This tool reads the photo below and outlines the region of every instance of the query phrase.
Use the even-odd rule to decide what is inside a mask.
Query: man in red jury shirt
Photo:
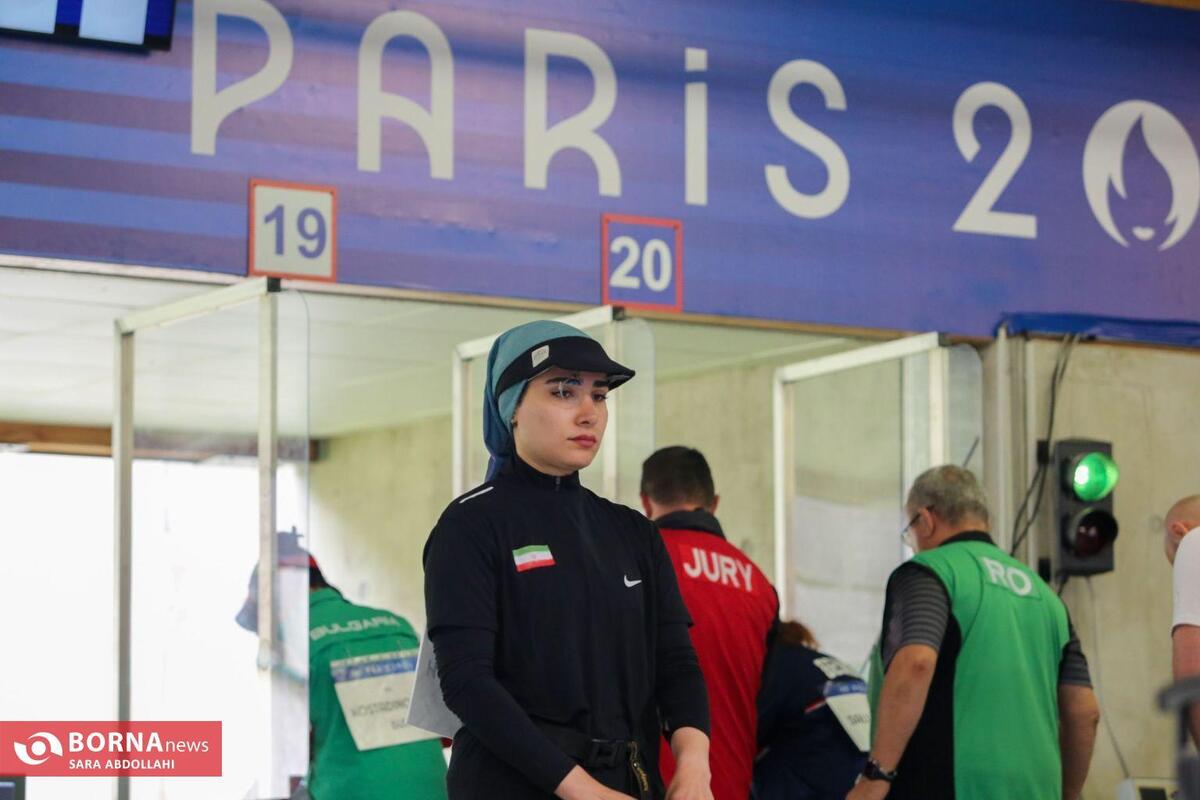
[[[750,794],[756,750],[757,703],[768,646],[778,618],[778,600],[774,589],[761,571],[741,550],[727,541],[715,514],[718,503],[711,472],[703,455],[695,449],[677,446],[660,449],[643,462],[641,498],[646,515],[658,524],[677,576],[682,596],[694,623],[690,633],[707,686],[711,721],[710,765],[712,776],[711,787],[715,800],[746,800]],[[659,763],[665,783],[669,784],[675,764],[664,741]]]

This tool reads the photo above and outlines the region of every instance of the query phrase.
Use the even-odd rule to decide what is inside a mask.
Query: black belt
[[[625,764],[638,790],[639,800],[653,800],[649,777],[643,761],[638,743],[634,740],[596,739],[571,728],[535,719],[535,724],[554,744],[586,770],[609,769]]]

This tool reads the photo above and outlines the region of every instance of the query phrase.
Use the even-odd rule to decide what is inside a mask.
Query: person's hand
[[[598,782],[579,766],[575,766],[560,783],[554,794],[562,800],[635,800],[630,796],[611,789]]]
[[[689,760],[685,759],[676,763],[676,770],[666,794],[666,800],[713,800],[713,795],[710,788],[711,774],[707,759],[695,759]]]
[[[869,780],[861,776],[847,795],[845,800],[883,800],[890,791],[891,784],[883,780]]]

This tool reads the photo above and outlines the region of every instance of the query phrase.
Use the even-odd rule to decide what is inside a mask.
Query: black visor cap
[[[542,342],[526,351],[511,362],[501,375],[495,389],[495,397],[499,398],[508,388],[554,367],[575,371],[600,373],[607,376],[611,390],[633,378],[636,372],[610,359],[600,344],[590,337],[576,336],[558,338]]]

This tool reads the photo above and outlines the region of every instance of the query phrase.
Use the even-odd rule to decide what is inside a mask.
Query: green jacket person
[[[404,619],[388,611],[349,603],[338,590],[328,585],[314,559],[310,561],[309,650],[311,748],[308,787],[312,800],[446,800],[445,765],[440,741],[416,729],[400,727],[406,715],[411,683],[403,678],[414,673],[419,637]]]
[[[869,761],[847,800],[947,800],[1053,800],[1078,798],[1088,771],[1099,714],[1086,663],[1063,603],[1036,574],[993,544],[987,533],[988,512],[983,493],[972,473],[955,466],[942,466],[923,473],[912,485],[906,505],[915,557],[895,570],[888,583],[881,637],[872,668],[873,740]]]

